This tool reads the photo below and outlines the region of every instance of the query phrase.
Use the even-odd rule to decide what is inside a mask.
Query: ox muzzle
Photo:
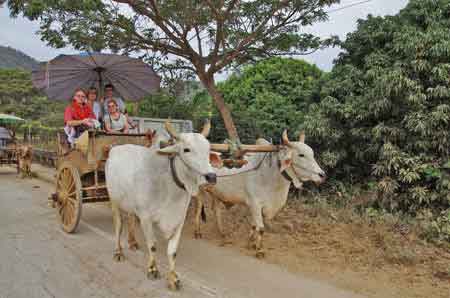
[[[208,184],[216,184],[217,182],[217,177],[215,173],[208,173],[205,175],[204,176]]]

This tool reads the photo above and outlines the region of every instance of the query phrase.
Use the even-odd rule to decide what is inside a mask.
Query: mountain
[[[11,68],[20,68],[26,70],[31,70],[39,65],[38,61],[16,49],[9,47],[0,46],[0,69]]]

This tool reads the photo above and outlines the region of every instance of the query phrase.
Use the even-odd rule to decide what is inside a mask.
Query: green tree
[[[344,51],[340,55],[327,83],[322,90],[323,101],[311,106],[304,126],[322,151],[321,161],[332,171],[333,176],[348,182],[376,180],[379,196],[378,203],[389,208],[406,210],[415,213],[422,207],[430,207],[436,210],[448,208],[450,204],[450,185],[448,179],[444,177],[441,167],[448,162],[450,150],[450,89],[450,43],[447,38],[450,34],[450,1],[412,0],[397,16],[373,17],[369,15],[367,20],[360,20],[356,31],[348,35],[346,41],[341,44]]]
[[[50,101],[33,87],[31,80],[31,72],[19,69],[9,69],[5,70],[0,70],[0,113],[14,114],[28,121],[34,120],[40,122],[46,127],[61,127],[63,124],[63,119],[64,109],[67,104],[66,102],[54,102]]]
[[[28,71],[17,69],[0,69],[0,103],[5,104],[19,101],[24,102],[28,101],[31,97],[36,95],[37,91],[33,87],[31,81],[31,73]]]
[[[40,35],[52,46],[61,47],[69,44],[77,49],[98,50],[107,48],[126,53],[134,51],[151,51],[150,58],[154,57],[157,62],[168,62],[167,57],[177,57],[176,61],[170,65],[195,73],[211,95],[223,119],[229,135],[233,139],[238,139],[238,135],[225,101],[215,85],[214,75],[227,67],[263,57],[292,54],[302,54],[333,43],[334,38],[323,40],[316,36],[304,32],[303,28],[327,18],[324,8],[340,1],[338,0],[312,0],[292,1],[256,0],[247,1],[227,0],[173,0],[169,1],[117,0],[108,1],[94,0],[82,0],[78,1],[66,0],[57,1],[49,0],[8,0],[7,2],[13,16],[22,14],[32,20],[39,20],[41,25]]]
[[[198,97],[191,99],[187,99],[183,97],[176,97],[165,90],[163,90],[157,94],[145,97],[139,104],[138,109],[138,115],[143,117],[180,119],[191,120],[196,124],[203,124],[204,119],[208,117],[208,112],[211,108],[212,104],[210,98],[204,98]]]
[[[234,118],[241,133],[241,139],[245,142],[254,142],[256,138],[261,136],[272,139],[277,142],[283,129],[288,128],[291,133],[297,132],[298,128],[303,121],[306,110],[311,103],[319,101],[320,91],[319,87],[322,80],[323,74],[317,67],[302,60],[276,57],[264,60],[244,68],[241,73],[232,75],[224,82],[217,86],[229,104]],[[223,123],[216,113],[213,122],[213,135],[216,141],[221,141],[226,137]],[[206,95],[201,93],[195,97],[201,97]]]

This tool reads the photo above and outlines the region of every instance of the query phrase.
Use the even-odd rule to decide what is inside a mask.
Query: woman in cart
[[[103,118],[102,111],[102,103],[99,102],[97,98],[97,89],[94,87],[90,87],[87,92],[87,103],[92,110],[93,113],[98,121],[101,122],[102,116]]]
[[[94,119],[96,118],[91,108],[86,102],[86,95],[84,90],[78,87],[75,91],[70,105],[66,107],[64,114],[64,121],[65,127],[64,129],[68,137],[69,143],[73,144],[78,137],[86,130],[90,128],[95,128],[98,126],[98,122]]]
[[[127,118],[124,114],[119,111],[118,106],[115,100],[114,99],[110,99],[107,104],[108,112],[105,116],[104,120],[104,124],[106,132],[113,133],[121,132],[122,133],[128,133],[129,129]]]

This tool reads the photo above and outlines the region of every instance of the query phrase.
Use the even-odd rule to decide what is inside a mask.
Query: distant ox
[[[175,259],[181,233],[190,201],[192,196],[198,194],[200,186],[216,183],[216,176],[209,160],[220,161],[220,156],[210,153],[210,145],[206,138],[210,128],[209,124],[204,126],[202,133],[176,133],[167,121],[166,129],[174,140],[173,144],[161,149],[154,146],[149,148],[135,145],[124,145],[113,147],[110,151],[105,167],[106,183],[112,207],[116,241],[115,244],[114,259],[120,261],[124,258],[120,240],[122,228],[122,211],[136,214],[140,221],[142,227],[149,253],[147,268],[147,277],[156,279],[160,276],[155,258],[156,242],[153,229],[157,226],[168,241],[167,252],[169,263],[169,271],[167,276],[169,288],[175,290],[180,288],[180,282],[175,271]]]
[[[301,134],[297,143],[289,141],[286,130],[282,134],[283,146],[279,152],[271,153],[258,153],[249,156],[247,165],[239,169],[220,169],[216,171],[218,181],[215,186],[202,190],[197,198],[197,208],[195,218],[195,238],[201,237],[200,226],[200,219],[202,212],[204,198],[210,195],[213,200],[213,208],[215,212],[217,226],[223,239],[225,238],[220,211],[218,203],[222,203],[226,205],[243,204],[249,207],[252,220],[252,227],[249,238],[249,247],[254,246],[256,250],[256,256],[261,258],[265,256],[262,240],[264,229],[264,220],[273,218],[286,203],[291,182],[299,189],[302,185],[302,181],[313,181],[321,184],[325,179],[325,174],[314,158],[313,150],[304,143],[305,135]],[[270,144],[265,139],[259,139],[256,144]]]
[[[20,145],[17,151],[17,157],[19,170],[22,178],[26,177],[31,178],[32,176],[31,167],[33,154],[33,150],[31,145]]]

